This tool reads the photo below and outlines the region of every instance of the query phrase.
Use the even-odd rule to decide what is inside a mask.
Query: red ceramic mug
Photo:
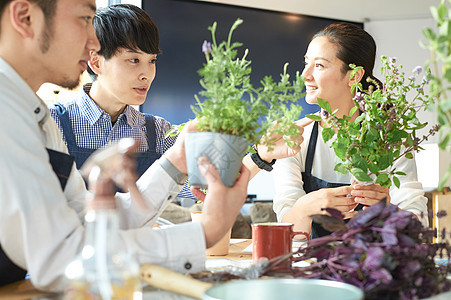
[[[303,235],[309,240],[309,234],[302,232],[293,232],[293,223],[286,223],[268,222],[266,223],[256,223],[251,225],[252,229],[252,241],[253,245],[252,258],[254,262],[263,257],[271,259],[279,256],[288,254],[292,252],[292,241],[295,235]],[[281,265],[281,266],[289,268],[291,264],[288,259],[287,262]]]

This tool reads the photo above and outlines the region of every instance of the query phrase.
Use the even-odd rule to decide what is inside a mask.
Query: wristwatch
[[[273,170],[273,166],[276,160],[277,159],[274,159],[270,162],[268,162],[262,159],[261,158],[258,154],[258,152],[254,153],[251,153],[251,157],[254,163],[261,169],[268,171],[268,172]],[[256,150],[255,147],[254,149]]]
[[[159,161],[159,162],[161,166],[168,174],[172,179],[180,185],[183,185],[186,180],[188,176],[180,171],[164,156],[163,155]]]

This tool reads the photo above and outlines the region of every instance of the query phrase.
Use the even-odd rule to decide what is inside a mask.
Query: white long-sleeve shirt
[[[39,288],[54,291],[64,290],[63,276],[65,268],[81,251],[84,243],[85,231],[82,218],[85,200],[92,196],[85,188],[84,182],[74,164],[64,192],[49,162],[49,158],[46,148],[67,153],[67,149],[56,124],[50,116],[46,106],[12,67],[0,57],[0,175],[0,244],[6,254],[15,264],[28,271],[34,285]],[[181,272],[202,270],[205,265],[205,238],[201,223],[187,223],[165,229],[155,230],[151,226],[165,206],[182,189],[161,167],[158,162],[152,165],[138,181],[138,186],[147,200],[148,210],[141,209],[132,202],[128,193],[116,195],[121,228],[120,235],[121,242],[129,252],[135,255],[139,263],[155,263]],[[144,223],[148,224],[138,229]]]
[[[275,186],[275,194],[273,207],[280,222],[283,216],[295,203],[300,198],[306,194],[303,187],[302,173],[305,169],[306,159],[311,133],[314,123],[306,127],[303,134],[304,140],[299,153],[292,157],[284,159],[278,159],[274,166],[273,175]],[[403,157],[396,161],[394,165],[397,171],[401,171],[407,174],[406,176],[398,176],[401,184],[399,190],[396,186],[392,185],[390,189],[390,193],[391,203],[398,205],[402,209],[413,213],[419,217],[424,226],[428,226],[427,211],[427,199],[424,195],[424,191],[421,184],[417,179],[417,173],[415,159],[407,159]],[[350,184],[351,174],[342,175],[334,172],[335,162],[335,154],[333,148],[330,148],[332,140],[325,144],[322,138],[322,129],[319,125],[317,143],[312,168],[312,175],[328,182],[337,183]]]

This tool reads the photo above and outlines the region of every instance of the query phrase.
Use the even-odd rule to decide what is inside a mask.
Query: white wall
[[[372,21],[365,23],[364,27],[375,39],[378,47],[377,56],[385,55],[391,57],[396,57],[398,62],[403,65],[403,71],[410,76],[412,69],[418,65],[424,66],[424,64],[430,57],[430,52],[420,46],[420,40],[426,42],[422,34],[422,29],[426,27],[433,28],[435,23],[432,17],[416,19],[399,20]],[[419,180],[422,182],[425,189],[431,189],[436,187],[440,177],[448,166],[449,156],[446,152],[439,151],[437,144],[437,135],[426,141],[425,150],[417,153],[416,157]],[[423,111],[419,115],[420,121],[426,121],[430,124],[419,135],[427,134],[431,126],[437,123],[437,116],[435,112]],[[375,70],[375,75],[380,77],[380,64],[378,60]]]
[[[425,63],[430,57],[430,52],[420,46],[420,40],[426,42],[422,35],[422,29],[426,27],[433,27],[435,23],[431,17],[426,19],[397,20],[379,21],[371,21],[364,24],[365,30],[371,34],[377,43],[377,54],[376,65],[374,71],[374,75],[381,79],[380,70],[380,57],[384,55],[397,58],[397,62],[403,66],[402,71],[406,73],[406,77],[412,76],[412,69],[419,65],[423,67]],[[420,133],[425,135],[431,126],[436,123],[437,117],[435,112],[426,111],[422,111],[419,116],[421,121],[427,121],[430,125]],[[434,137],[427,142],[429,143],[436,142],[438,138]]]

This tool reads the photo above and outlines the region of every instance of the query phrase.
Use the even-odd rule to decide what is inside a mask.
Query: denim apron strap
[[[350,184],[332,183],[328,182],[314,176],[311,173],[318,135],[318,122],[315,122],[312,131],[309,143],[308,148],[306,159],[305,172],[302,172],[302,177],[304,184],[304,189],[306,193],[308,193],[324,188],[331,188],[349,185]],[[311,239],[331,234],[332,233],[326,230],[319,224],[315,222],[312,222]]]
[[[53,170],[57,176],[59,180],[62,190],[64,190],[71,171],[74,160],[74,158],[68,154],[49,149],[47,149],[49,156],[49,161],[51,165]],[[25,279],[27,271],[18,266],[8,258],[6,254],[0,244],[0,286]]]
[[[147,140],[148,148],[148,152],[156,152],[156,129],[155,120],[154,116],[146,113],[143,113],[146,122]]]
[[[155,119],[152,115],[144,113],[144,115],[146,122],[146,129],[147,135],[146,133],[148,149],[146,152],[139,152],[135,155],[137,163],[137,168],[138,176],[141,176],[155,161],[161,157],[161,154],[156,152],[156,144],[157,144]]]
[[[59,117],[63,132],[67,145],[70,154],[74,157],[77,169],[80,169],[84,163],[89,157],[96,149],[85,148],[77,146],[75,135],[73,132],[71,123],[68,112],[61,103],[56,103],[55,106]]]
[[[59,180],[62,189],[64,192],[65,187],[71,171],[74,160],[74,157],[68,154],[50,149],[46,149],[49,155],[49,161],[51,165],[53,170],[57,176]]]

